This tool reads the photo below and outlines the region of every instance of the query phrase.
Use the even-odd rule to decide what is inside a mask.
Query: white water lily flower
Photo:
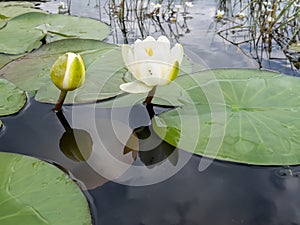
[[[84,83],[85,79],[85,66],[82,58],[80,54],[76,54],[71,52],[68,52],[58,58],[56,62],[53,65],[50,71],[50,76],[52,81],[57,87],[58,88],[63,91],[70,91],[74,90],[79,87]]]
[[[240,19],[244,19],[245,18],[245,14],[242,12],[238,12],[240,13],[237,13],[236,17]]]
[[[133,93],[145,93],[150,91],[154,87],[158,85],[166,85],[168,84],[177,77],[179,71],[179,67],[183,59],[183,50],[182,45],[177,43],[171,50],[170,43],[167,37],[161,35],[156,41],[153,37],[149,36],[144,40],[138,40],[132,45],[123,45],[122,50],[123,59],[125,64],[128,69],[136,79],[135,81],[123,84],[120,85],[120,89],[126,92]]]
[[[177,5],[174,6],[174,7],[178,12],[182,7],[182,6],[177,4]]]
[[[224,11],[218,10],[217,11],[216,17],[219,19],[221,19],[223,17],[224,13]]]
[[[190,8],[194,6],[192,2],[185,2],[185,5],[189,8]]]
[[[152,5],[154,9],[158,9],[162,7],[162,5],[158,3],[155,3],[151,2],[151,6]]]

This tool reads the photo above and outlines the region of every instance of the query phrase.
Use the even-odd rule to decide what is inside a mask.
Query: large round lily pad
[[[16,113],[17,112],[25,105],[27,99],[26,95],[23,91],[19,89],[13,84],[7,80],[3,79],[0,79],[0,116],[4,116]]]
[[[0,180],[0,224],[10,225],[21,224],[40,225],[47,224],[64,225],[68,224],[77,225],[91,225],[91,218],[87,201],[77,185],[63,172],[52,165],[34,158],[15,154],[2,152],[0,155],[0,171],[1,175]]]
[[[104,39],[109,33],[109,27],[105,24],[96,20],[88,18],[78,17],[56,14],[50,14],[39,12],[30,12],[15,17],[9,20],[6,26],[0,30],[0,52],[10,54],[19,54],[31,51],[41,46],[43,41],[47,43],[62,39],[71,38],[82,38],[100,40]]]
[[[201,155],[229,161],[262,165],[289,165],[300,164],[300,95],[299,91],[300,79],[266,71],[234,69],[220,69],[202,72],[189,76],[182,76],[177,79],[178,84],[186,88],[187,93],[192,100],[193,104],[188,103],[180,108],[160,114],[153,119],[154,130],[164,139],[171,144],[188,151]],[[210,142],[215,144],[215,148],[207,147]],[[214,76],[207,75],[212,73]]]

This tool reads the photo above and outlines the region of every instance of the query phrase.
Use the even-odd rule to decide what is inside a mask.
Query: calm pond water
[[[109,109],[96,107],[101,103],[76,106],[64,106],[64,117],[74,129],[85,130],[95,143],[100,139],[102,145],[99,149],[112,148],[114,158],[134,164],[130,166],[116,165],[108,157],[93,151],[91,157],[95,161],[78,162],[60,147],[65,130],[57,115],[51,111],[53,105],[39,103],[30,98],[27,106],[17,115],[1,118],[5,126],[0,132],[0,151],[20,153],[37,157],[55,164],[69,172],[83,189],[90,203],[94,225],[108,225],[112,224],[125,225],[232,225],[238,224],[255,225],[293,225],[300,224],[300,198],[298,198],[300,187],[300,166],[287,167],[271,166],[253,166],[214,160],[206,170],[200,172],[198,168],[202,157],[185,152],[179,149],[175,149],[158,139],[148,127],[150,121],[146,109],[140,105],[131,108]],[[209,0],[193,1],[195,7],[188,9],[192,17],[186,20],[187,25],[178,37],[191,58],[205,63],[208,68],[232,67],[243,68],[260,68],[257,60],[244,55],[239,48],[225,41],[210,29],[217,3]],[[298,75],[279,50],[273,52],[280,60],[269,60],[263,56],[261,67],[293,75]],[[89,7],[87,1],[72,1],[71,14],[99,18],[99,8],[94,7],[96,3],[91,0]],[[126,140],[131,136],[128,127],[135,128],[141,127],[140,138],[144,135],[149,136],[140,141],[140,154],[125,148]],[[113,32],[106,42],[123,43],[122,33],[102,8],[101,19],[112,24]],[[135,36],[141,36],[137,31],[128,36],[128,42],[132,42]],[[55,8],[57,1],[47,4],[47,9]],[[165,109],[154,106],[155,113]],[[158,35],[162,31],[152,30],[153,35]],[[123,156],[125,150],[130,152]],[[149,151],[149,142],[152,150]],[[113,177],[117,180],[110,181]]]

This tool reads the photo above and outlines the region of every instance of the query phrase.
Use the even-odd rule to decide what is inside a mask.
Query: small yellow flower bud
[[[84,63],[82,57],[78,54],[73,53],[69,52],[70,53],[66,53],[58,58],[57,60],[53,65],[50,71],[50,76],[52,81],[56,86],[58,88],[63,91],[70,91],[74,90],[79,87],[84,83],[85,77],[85,68]]]

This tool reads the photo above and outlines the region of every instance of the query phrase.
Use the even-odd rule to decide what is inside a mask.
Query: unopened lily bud
[[[68,52],[58,58],[56,62],[53,65],[50,71],[50,76],[52,81],[56,86],[58,88],[62,91],[71,91],[76,89],[81,86],[84,82],[85,78],[85,66],[82,57],[78,54]]]

